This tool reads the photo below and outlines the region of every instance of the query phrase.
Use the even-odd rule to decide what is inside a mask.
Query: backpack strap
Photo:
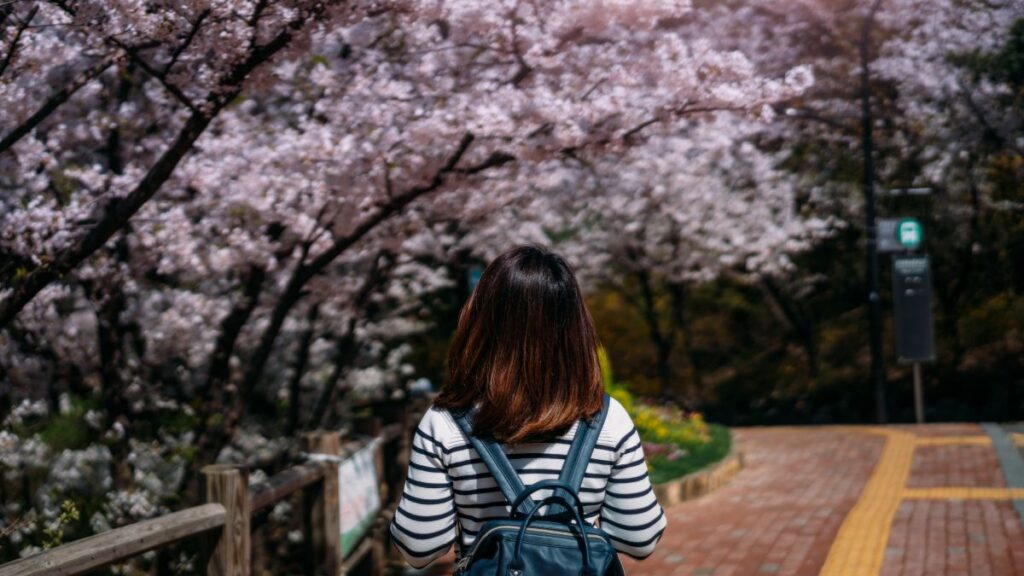
[[[531,498],[518,498],[526,489],[517,473],[498,443],[488,438],[478,438],[472,434],[472,424],[470,411],[452,414],[453,419],[477,452],[510,505],[521,499],[525,514],[529,514],[538,504]],[[610,397],[604,393],[602,407],[593,419],[580,421],[558,480],[566,488],[555,488],[553,495],[568,501],[578,499],[578,494],[593,451],[596,445],[610,405]],[[553,502],[546,512],[545,516],[552,516],[568,512],[565,507]],[[566,492],[569,487],[572,491],[572,500]],[[511,510],[512,515],[516,515],[516,510]]]
[[[475,437],[472,433],[472,424],[469,411],[458,414],[452,414],[454,420],[479,455],[496,482],[498,487],[508,502],[510,506],[516,501],[525,488],[511,463],[501,449],[499,444],[492,439]],[[522,502],[526,514],[533,511],[537,503],[531,498],[527,498]],[[516,510],[511,510],[512,517],[516,515]]]
[[[573,496],[578,496],[592,453],[595,448],[610,405],[610,398],[608,394],[604,394],[602,406],[599,412],[590,420],[584,419],[579,422],[577,430],[567,454],[565,463],[559,476],[559,481],[573,489]],[[551,504],[546,515],[553,515],[566,512],[565,508],[556,504]],[[554,495],[567,499],[567,495],[564,489],[560,488],[554,491]]]
[[[604,424],[610,404],[610,395],[604,394],[601,410],[591,420],[581,420],[578,431],[574,438],[559,480],[565,482],[578,491],[582,484],[583,479],[593,451],[598,441],[600,432]]]

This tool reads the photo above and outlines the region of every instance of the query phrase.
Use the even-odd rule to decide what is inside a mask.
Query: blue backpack
[[[609,537],[603,530],[587,525],[584,520],[584,510],[578,494],[589,461],[608,410],[609,398],[605,395],[602,409],[592,421],[581,420],[558,480],[545,480],[525,487],[498,443],[491,439],[473,437],[472,432],[471,413],[453,414],[454,420],[470,441],[511,506],[511,518],[487,521],[482,527],[473,545],[461,554],[455,566],[455,574],[465,576],[541,576],[551,574],[567,576],[622,576],[623,570]],[[552,488],[553,494],[537,503],[531,496],[534,492]],[[544,515],[537,514],[543,505],[549,506]]]

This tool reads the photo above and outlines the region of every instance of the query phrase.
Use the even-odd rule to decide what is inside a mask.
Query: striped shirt
[[[408,476],[402,498],[390,528],[393,540],[410,565],[418,568],[445,554],[455,541],[457,522],[463,548],[468,550],[486,521],[509,517],[510,507],[480,457],[446,410],[431,408],[424,416],[415,433]],[[651,554],[666,525],[664,513],[653,492],[648,476],[641,441],[631,419],[620,403],[613,399],[579,492],[587,523],[602,527],[618,551],[639,559]],[[550,443],[529,443],[503,448],[524,484],[528,486],[542,480],[557,479],[576,431],[578,422],[564,435]],[[533,497],[538,500],[551,494],[551,490],[539,490]]]

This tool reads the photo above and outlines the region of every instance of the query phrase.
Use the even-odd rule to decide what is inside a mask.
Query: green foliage
[[[686,414],[679,410],[673,410],[646,405],[638,405],[633,409],[632,418],[642,439],[646,442],[675,445],[682,447],[687,447],[706,443],[710,441],[709,427],[700,413],[695,413]]]
[[[89,427],[85,423],[84,419],[81,414],[59,414],[49,419],[40,432],[40,437],[50,448],[56,451],[68,449],[83,449],[89,444],[91,436]]]
[[[64,413],[53,414],[44,421],[29,426],[26,430],[20,431],[22,436],[26,437],[34,433],[38,433],[42,440],[54,451],[82,449],[89,445],[94,439],[94,432],[85,420],[85,414],[96,407],[96,402],[89,399],[74,396],[70,398],[71,404],[71,409]]]
[[[690,319],[688,338],[699,383],[685,370],[682,343],[677,341],[672,358],[678,388],[663,391],[652,372],[656,350],[645,331],[643,318],[616,289],[592,293],[588,299],[603,344],[620,380],[630,382],[632,391],[646,396],[696,397],[693,405],[712,421],[733,425],[807,423],[862,422],[874,419],[874,400],[869,378],[870,360],[864,287],[863,235],[857,230],[846,230],[797,259],[801,278],[815,278],[812,288],[797,294],[786,279],[775,280],[782,287],[777,301],[757,284],[721,280],[691,289],[686,311]],[[967,210],[963,198],[883,200],[883,215],[914,215],[924,220],[926,249],[932,258],[937,362],[924,366],[926,406],[929,420],[1014,420],[1024,417],[1024,222],[1019,212],[980,210],[975,226],[958,215]],[[883,339],[890,420],[913,421],[912,372],[895,358],[889,258],[883,255],[880,262],[884,328]],[[1024,161],[1001,160],[998,165],[1003,179],[994,195],[1018,202],[1024,200]]]
[[[160,412],[155,421],[157,429],[168,434],[180,434],[195,429],[198,425],[197,419],[195,415],[179,410]],[[221,418],[224,416],[218,414]]]
[[[977,74],[1001,82],[1005,82],[1019,90],[1024,84],[1024,19],[1019,19],[1011,24],[1009,35],[1006,43],[1001,49],[994,53],[973,52],[964,54],[953,54],[948,57],[950,61]]]
[[[42,533],[42,547],[45,549],[53,548],[63,544],[64,538],[64,527],[80,520],[80,514],[78,509],[74,502],[70,500],[64,500],[61,505],[61,512],[56,520],[51,524],[43,528]]]
[[[659,483],[693,472],[722,459],[728,453],[731,443],[731,437],[728,429],[722,426],[706,423],[702,415],[696,412],[686,413],[681,410],[654,406],[637,402],[625,384],[615,382],[607,352],[603,347],[598,351],[604,385],[608,394],[620,402],[632,418],[645,447],[652,482]]]
[[[653,450],[648,450],[648,460],[651,482],[656,483],[662,483],[702,469],[723,459],[729,452],[731,445],[731,434],[728,428],[715,424],[710,424],[708,428],[710,436],[710,440],[678,446],[684,451],[682,457],[673,458]]]

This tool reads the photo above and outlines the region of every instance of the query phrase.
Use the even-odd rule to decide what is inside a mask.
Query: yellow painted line
[[[899,507],[907,479],[909,475],[915,447],[915,438],[912,434],[895,430],[876,428],[863,431],[885,435],[886,442],[881,456],[857,503],[847,515],[831,547],[819,576],[877,576],[881,569],[894,515]]]
[[[961,487],[940,487],[936,488],[912,488],[903,490],[903,497],[907,499],[953,500],[1009,500],[1024,499],[1024,488]]]
[[[991,445],[991,437],[984,435],[978,435],[976,436],[944,436],[922,437],[917,437],[915,442],[917,446],[934,446],[957,445],[982,445],[986,446]]]
[[[1011,439],[1012,437],[1013,442],[1019,446],[1024,446],[1024,434],[1015,432],[1011,434]]]

